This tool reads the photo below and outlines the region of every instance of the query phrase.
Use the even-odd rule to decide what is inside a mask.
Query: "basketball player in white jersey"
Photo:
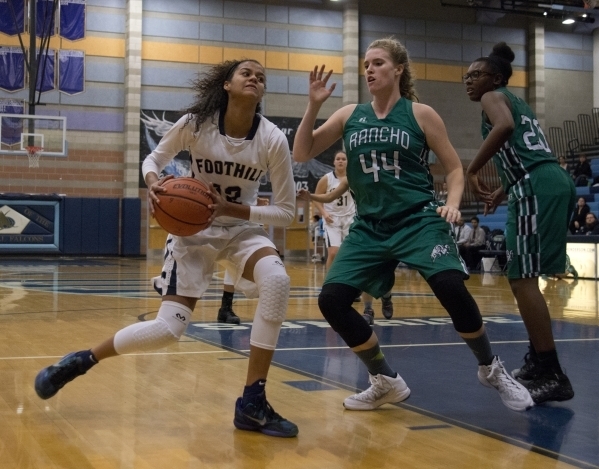
[[[353,198],[348,188],[340,194],[339,186],[348,187],[346,178],[347,156],[345,152],[339,150],[334,156],[334,171],[325,174],[319,181],[314,193],[310,198],[323,217],[325,234],[324,238],[327,249],[327,256],[326,267],[328,271],[334,259],[344,238],[349,234],[349,227],[353,223],[355,212],[355,206]],[[364,310],[363,317],[369,325],[374,325],[373,297],[366,293],[362,293],[362,299],[364,303]],[[388,292],[381,298],[383,315],[387,319],[392,319],[393,313],[392,293]],[[318,200],[319,196],[325,196],[335,192],[336,198],[330,202],[325,202]],[[361,298],[357,296],[356,301]]]
[[[274,245],[261,225],[287,226],[293,220],[295,209],[295,187],[287,138],[275,125],[260,115],[260,105],[265,89],[266,78],[263,66],[254,60],[245,59],[225,62],[214,66],[194,82],[196,101],[182,118],[167,132],[153,152],[143,161],[142,170],[149,192],[149,206],[153,214],[158,198],[156,194],[165,190],[162,185],[170,176],[159,179],[160,172],[182,149],[190,152],[191,176],[211,186],[214,211],[209,228],[189,237],[167,236],[163,274],[154,281],[163,296],[157,319],[132,324],[93,348],[69,354],[57,363],[40,371],[35,380],[36,393],[43,399],[51,398],[67,383],[86,372],[100,360],[122,354],[158,349],[177,342],[186,329],[197,301],[209,287],[217,261],[231,273],[236,289],[242,291],[249,297],[259,297],[250,337],[250,350],[246,385],[235,406],[234,424],[237,428],[279,437],[295,437],[298,433],[297,426],[276,413],[266,399],[265,383],[280,330],[286,314],[291,282]],[[273,205],[256,206],[261,176],[268,172],[272,183]]]
[[[349,227],[353,221],[355,213],[355,206],[353,198],[349,191],[345,191],[342,195],[331,202],[327,203],[323,203],[313,200],[315,206],[322,215],[325,234],[324,238],[327,249],[327,256],[326,267],[327,271],[334,259],[344,238],[349,234]],[[319,181],[315,190],[316,195],[329,193],[335,190],[339,185],[341,179],[346,177],[347,157],[343,151],[338,151],[334,158],[334,170],[324,175]]]

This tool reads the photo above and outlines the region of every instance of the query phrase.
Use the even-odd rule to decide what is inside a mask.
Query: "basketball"
[[[185,177],[170,179],[162,185],[168,191],[156,193],[160,203],[154,203],[154,216],[159,225],[171,234],[179,236],[189,236],[195,234],[208,226],[208,220],[214,211],[208,207],[213,201],[209,189],[206,185],[194,178]]]

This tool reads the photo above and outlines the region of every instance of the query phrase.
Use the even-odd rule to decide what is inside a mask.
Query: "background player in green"
[[[525,357],[525,366],[512,372],[515,378],[525,382],[536,404],[551,400],[558,401],[571,399],[574,394],[570,383],[560,366],[553,337],[548,307],[538,286],[538,277],[542,274],[552,275],[563,273],[566,262],[566,239],[569,217],[575,202],[575,187],[568,174],[562,170],[548,145],[535,114],[525,102],[510,92],[506,87],[512,74],[513,50],[504,42],[495,45],[492,54],[473,61],[463,79],[470,100],[480,102],[482,107],[482,133],[484,141],[467,170],[467,175],[471,189],[486,203],[485,212],[493,211],[508,195],[508,218],[506,226],[506,246],[508,257],[508,279],[530,338],[529,352]],[[501,179],[501,187],[493,192],[479,180],[477,173],[492,157]]]
[[[444,125],[438,114],[428,106],[416,102],[407,50],[393,38],[373,41],[367,49],[364,64],[366,81],[373,100],[368,104],[343,106],[318,129],[313,130],[319,109],[335,88],[335,83],[326,88],[332,72],[324,73],[325,66],[310,72],[309,104],[296,134],[293,154],[296,161],[305,162],[321,153],[342,137],[348,158],[347,180],[356,202],[357,216],[326,277],[319,299],[319,306],[324,317],[367,367],[371,385],[366,391],[346,398],[343,405],[350,410],[369,410],[389,402],[400,402],[409,396],[410,390],[402,378],[390,367],[381,351],[376,335],[352,306],[356,293],[363,290],[378,298],[391,289],[395,280],[395,268],[400,260],[420,272],[451,317],[455,327],[479,361],[478,378],[483,385],[497,389],[505,405],[514,410],[524,410],[533,404],[529,392],[507,373],[498,357],[493,355],[477,305],[465,287],[466,270],[450,232],[449,222],[455,222],[460,216],[459,206],[464,186],[463,167],[449,140]],[[434,151],[447,174],[448,194],[446,206],[437,203],[427,159],[429,148]]]

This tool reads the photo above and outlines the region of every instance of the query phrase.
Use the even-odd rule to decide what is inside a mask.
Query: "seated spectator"
[[[453,231],[457,246],[459,246],[467,242],[470,237],[471,229],[467,224],[466,226],[464,220],[462,217],[454,224]]]
[[[583,186],[587,186],[592,177],[592,171],[589,163],[585,154],[581,154],[579,157],[579,162],[576,164],[572,173],[572,176],[574,180],[575,186],[579,187]]]
[[[475,270],[480,262],[481,258],[480,251],[485,248],[486,240],[486,233],[479,225],[479,217],[472,217],[471,221],[472,227],[468,240],[464,243],[458,246],[460,254],[470,271]]]
[[[558,158],[558,162],[561,168],[562,167],[565,171],[569,172],[569,166],[567,162],[565,157],[561,156],[559,157]]]
[[[324,234],[323,224],[321,216],[318,214],[314,214],[312,219],[312,223],[310,223],[309,228],[312,238],[313,242],[314,240],[315,229],[318,227],[318,234],[319,238],[323,238]]]
[[[574,210],[571,219],[569,227],[571,234],[577,234],[577,232],[584,224],[586,219],[586,215],[590,212],[590,207],[586,204],[586,200],[582,197],[580,197]]]
[[[599,235],[599,223],[595,215],[590,211],[586,216],[585,223],[578,231],[576,234],[585,235]]]

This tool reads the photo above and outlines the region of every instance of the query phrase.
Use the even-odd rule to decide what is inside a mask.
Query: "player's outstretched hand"
[[[324,75],[325,65],[321,65],[320,71],[316,65],[313,71],[310,72],[309,85],[309,97],[311,101],[320,104],[327,100],[334,90],[337,84],[333,82],[329,88],[327,88],[327,83],[333,72],[332,68],[326,75]]]

